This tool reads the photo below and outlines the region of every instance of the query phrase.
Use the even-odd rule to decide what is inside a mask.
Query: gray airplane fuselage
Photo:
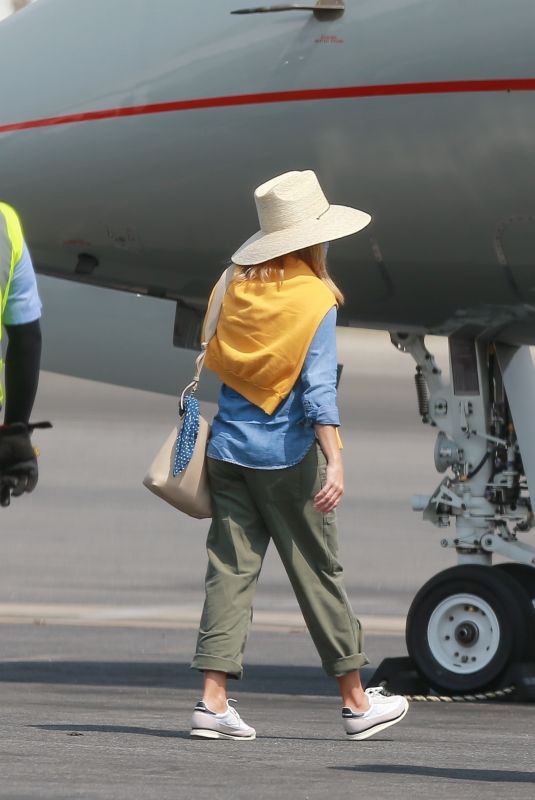
[[[356,326],[448,334],[463,327],[514,343],[535,343],[535,50],[533,46],[535,7],[531,0],[347,0],[344,13],[331,19],[307,11],[238,15],[229,12],[248,5],[247,0],[157,0],[42,0],[0,24],[2,99],[0,106],[0,195],[21,213],[37,269],[42,273],[201,305],[230,253],[258,228],[251,190],[273,175],[292,169],[315,169],[331,202],[353,205],[370,213],[374,221],[363,233],[332,244],[330,266],[347,299],[339,321]]]

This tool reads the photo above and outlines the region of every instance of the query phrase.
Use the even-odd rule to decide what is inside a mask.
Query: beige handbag
[[[203,326],[201,352],[196,361],[196,371],[194,379],[185,388],[179,397],[179,425],[173,429],[156,456],[143,482],[149,490],[179,510],[198,519],[212,517],[211,501],[206,468],[206,450],[210,429],[208,422],[200,414],[198,431],[195,440],[191,457],[185,468],[174,476],[176,462],[178,441],[186,418],[185,409],[187,395],[194,395],[197,389],[208,343],[215,333],[225,292],[234,275],[234,267],[230,266],[221,276],[215,287]]]

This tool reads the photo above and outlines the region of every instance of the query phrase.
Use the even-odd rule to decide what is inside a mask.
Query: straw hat
[[[248,239],[232,256],[232,262],[246,266],[260,263],[305,247],[334,240],[358,232],[369,224],[372,218],[369,214],[349,207],[330,205],[323,192],[316,175],[312,170],[288,172],[272,179],[257,188],[254,195],[261,230]]]

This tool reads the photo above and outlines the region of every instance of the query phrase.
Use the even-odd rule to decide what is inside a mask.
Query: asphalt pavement
[[[306,634],[302,631],[252,632],[244,680],[231,688],[241,714],[259,732],[253,742],[197,741],[189,738],[189,722],[193,703],[198,696],[199,677],[187,666],[196,633],[192,630],[50,626],[11,625],[1,631],[6,656],[0,665],[2,708],[0,727],[1,797],[13,800],[70,798],[163,799],[264,798],[314,800],[367,796],[378,798],[465,798],[472,800],[507,796],[509,800],[527,800],[535,794],[533,758],[535,707],[515,704],[449,704],[413,703],[403,722],[364,742],[345,741],[333,682],[323,675]],[[369,650],[378,658],[401,650],[401,636],[368,637]]]
[[[44,373],[34,419],[52,419],[56,428],[35,435],[41,450],[41,479],[36,492],[2,511],[0,575],[0,798],[31,798],[265,798],[345,798],[364,794],[378,798],[533,798],[535,794],[533,759],[535,707],[518,703],[413,703],[405,721],[364,742],[345,741],[334,683],[323,674],[285,576],[273,552],[268,554],[257,592],[254,621],[246,654],[244,680],[231,686],[241,714],[259,733],[254,742],[202,742],[189,739],[189,718],[200,688],[199,676],[189,669],[203,594],[205,523],[184,518],[150,495],[140,484],[147,464],[174,422],[174,399]],[[385,335],[341,336],[340,353],[344,365],[340,402],[343,416],[347,491],[339,516],[342,560],[351,601],[366,628],[365,648],[372,664],[363,672],[366,680],[384,657],[404,654],[404,616],[415,592],[430,575],[455,563],[452,554],[439,548],[439,534],[410,510],[410,494],[431,491],[439,481],[432,464],[434,436],[417,418],[410,359],[392,351]]]

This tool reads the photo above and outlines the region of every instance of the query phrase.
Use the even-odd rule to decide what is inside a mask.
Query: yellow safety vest
[[[2,339],[3,329],[3,316],[8,298],[15,267],[22,257],[24,243],[21,223],[14,209],[8,205],[0,202],[0,344]],[[0,379],[0,408],[3,403],[4,393],[2,382]],[[2,353],[0,349],[0,371],[3,371],[3,364]]]

